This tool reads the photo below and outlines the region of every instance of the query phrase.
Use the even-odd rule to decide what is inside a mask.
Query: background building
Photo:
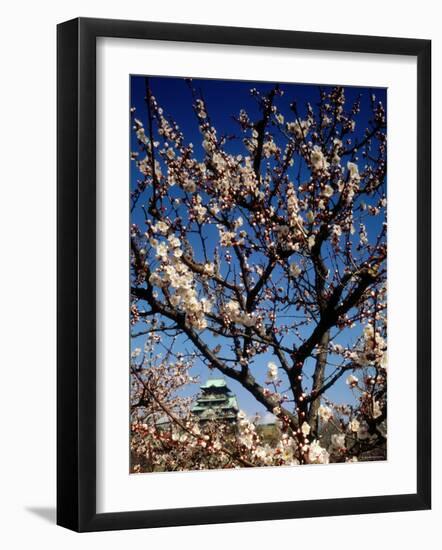
[[[239,410],[236,397],[229,389],[224,379],[216,378],[218,379],[208,379],[206,383],[199,387],[202,391],[195,404],[192,408],[192,413],[199,417],[200,421],[216,420],[221,421],[235,422]]]

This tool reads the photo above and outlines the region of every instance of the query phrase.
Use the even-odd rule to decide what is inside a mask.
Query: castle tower
[[[239,410],[236,397],[229,389],[224,379],[208,379],[204,385],[200,386],[201,392],[195,404],[192,408],[192,413],[199,417],[201,422],[213,420],[230,422],[232,423],[236,421],[237,414]]]

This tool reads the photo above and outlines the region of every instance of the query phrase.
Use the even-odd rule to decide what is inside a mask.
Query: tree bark
[[[328,346],[330,338],[330,330],[327,330],[323,335],[319,343],[319,353],[317,357],[315,369],[313,377],[312,393],[313,397],[322,387],[324,383],[325,371],[328,353]],[[318,411],[321,400],[319,395],[318,397],[313,399],[310,406],[308,417],[308,422],[311,428],[311,434],[316,438],[318,434]]]

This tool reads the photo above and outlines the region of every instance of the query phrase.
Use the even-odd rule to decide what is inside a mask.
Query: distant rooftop
[[[200,386],[201,389],[205,389],[212,388],[212,387],[219,388],[226,387],[226,383],[224,379],[217,379],[213,378],[215,379],[208,379],[204,385]]]
[[[199,400],[192,408],[192,411],[195,412],[207,410],[208,408],[225,409],[235,409],[237,412],[239,409],[237,401],[236,396],[232,396],[227,398],[223,404],[213,407],[207,406]]]

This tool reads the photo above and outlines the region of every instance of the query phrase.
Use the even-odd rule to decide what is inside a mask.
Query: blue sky
[[[264,94],[274,87],[275,82],[259,82],[193,79],[193,86],[202,93],[213,125],[217,129],[218,135],[235,135],[239,138],[229,141],[225,149],[232,154],[242,154],[246,153],[238,125],[233,119],[243,107],[253,121],[259,118],[258,104],[250,94],[250,88],[256,88]],[[166,114],[171,116],[180,127],[187,143],[193,142],[196,156],[201,161],[204,157],[198,125],[192,106],[192,97],[190,89],[183,78],[167,77],[149,77],[151,90]],[[319,85],[285,83],[279,83],[285,94],[275,101],[286,120],[292,120],[294,116],[289,107],[291,101],[296,100],[301,118],[306,114],[305,105],[308,101],[314,106],[319,100]],[[345,87],[346,106],[351,106],[358,96],[362,95],[360,112],[357,116],[357,128],[352,138],[360,140],[371,114],[369,98],[373,92],[386,107],[387,89]],[[146,124],[145,85],[145,76],[131,76],[131,106],[136,108],[136,116]],[[263,408],[242,386],[231,379],[227,379],[228,385],[237,396],[240,407],[250,415],[263,412]],[[352,396],[343,377],[327,394],[333,401],[347,403],[352,402]],[[348,346],[360,333],[361,327],[347,330],[334,341]],[[260,355],[259,364],[254,365],[254,371],[259,379],[265,376],[267,362],[272,358],[272,354]],[[383,219],[369,217],[366,224],[369,235],[376,234]],[[191,373],[200,376],[202,384],[208,378],[207,367],[197,363]],[[131,189],[135,186],[139,173],[133,161],[130,166]],[[138,210],[134,210],[131,222],[142,225],[143,221]],[[205,340],[211,345],[216,346],[220,341],[204,334]],[[133,132],[131,132],[131,149],[137,151],[137,143]],[[142,339],[133,339],[132,347],[142,347]],[[177,345],[192,349],[182,338]],[[209,376],[219,376],[218,371],[212,370]],[[194,393],[198,388],[190,388],[189,393]],[[329,87],[324,85],[323,90],[329,91]],[[306,370],[312,369],[312,361]]]

